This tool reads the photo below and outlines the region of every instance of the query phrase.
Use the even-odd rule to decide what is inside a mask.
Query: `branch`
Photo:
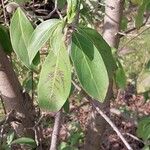
[[[55,0],[55,4],[54,8],[47,16],[43,16],[43,19],[47,19],[51,18],[52,14],[53,15],[56,11],[57,13],[61,19],[63,18],[60,12],[59,11],[57,5],[58,7],[58,0]]]
[[[90,100],[91,103],[96,110],[107,122],[113,129],[115,131],[122,141],[127,148],[129,150],[133,150],[129,144],[118,129],[115,125],[106,114],[102,111],[101,110],[95,103],[93,100]]]
[[[55,118],[55,121],[53,129],[52,137],[51,138],[51,145],[49,150],[57,150],[57,147],[58,137],[61,125],[61,119],[62,111],[61,110],[56,114]]]
[[[150,29],[150,26],[148,26],[148,27],[138,34],[125,43],[120,49],[121,50],[132,41],[142,34],[143,33],[149,29]]]
[[[1,1],[3,9],[3,12],[5,25],[9,25],[7,23],[7,18],[5,8],[4,1],[2,0]]]
[[[134,31],[138,29],[135,27],[132,28],[122,33],[120,32],[118,32],[119,36],[119,38],[121,38]],[[144,23],[142,24],[140,28],[146,25],[150,17],[149,13],[146,18]]]
[[[108,116],[96,105],[94,100],[88,100],[92,98],[91,97],[87,96],[90,98],[88,99],[85,97],[84,99],[90,102],[95,109],[106,121],[113,129],[117,134],[120,138],[127,148],[129,150],[133,150],[129,144],[118,129]],[[72,82],[73,84],[77,90],[82,91],[82,90],[73,80]]]

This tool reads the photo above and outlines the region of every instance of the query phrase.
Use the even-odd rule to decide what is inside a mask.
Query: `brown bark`
[[[121,18],[123,10],[124,0],[106,0],[105,3],[105,13],[103,31],[103,36],[107,43],[112,47],[118,48],[119,42],[119,38],[118,33],[120,29],[120,26]],[[87,132],[85,140],[85,145],[84,149],[87,150],[100,150],[100,147],[103,140],[103,136],[107,125],[106,121],[95,111],[97,110],[93,110],[90,117],[88,126],[87,128]],[[101,103],[95,101],[96,105],[104,112],[108,113],[109,111],[110,100],[111,100],[113,93],[113,81],[111,77],[109,87],[105,101],[102,105]]]
[[[34,113],[35,115],[33,104],[28,94],[22,93],[22,88],[15,73],[11,64],[8,58],[4,52],[0,44],[0,95],[3,101],[5,109],[6,109],[6,113],[8,113],[12,111],[15,111],[16,113],[20,118],[22,123],[20,123],[12,122],[12,125],[16,132],[18,136],[23,136],[34,137],[34,133],[31,129],[34,125]]]

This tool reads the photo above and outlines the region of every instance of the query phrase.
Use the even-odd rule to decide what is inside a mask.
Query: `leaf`
[[[33,139],[24,137],[20,137],[22,138],[19,138],[15,140],[11,143],[11,145],[14,144],[20,144],[27,145],[33,148],[37,147],[36,146],[36,143]]]
[[[149,117],[145,117],[141,119],[140,120],[138,123],[137,133],[138,137],[142,138],[144,141],[145,139],[145,141],[150,139],[150,117],[148,116]]]
[[[59,41],[63,44],[61,44],[61,48],[57,55],[55,55],[53,51],[50,51],[42,67],[38,87],[38,97],[39,105],[40,107],[49,111],[55,112],[59,111],[66,101],[69,95],[71,86],[71,70],[69,58],[67,51],[63,42],[61,41]]]
[[[144,12],[145,12],[147,7],[149,3],[149,0],[145,0],[141,1],[144,2],[139,6],[138,10],[137,15],[135,18],[135,24],[136,28],[140,28],[142,26],[144,19]]]
[[[118,59],[117,63],[118,61],[118,67],[115,74],[115,79],[117,84],[119,88],[124,89],[126,85],[126,76],[123,68],[122,65]]]
[[[68,113],[69,113],[70,109],[70,107],[69,103],[70,105],[69,100],[68,98],[67,100],[63,106],[65,112]],[[75,89],[73,84],[71,84],[71,87],[69,97],[73,94],[74,89]]]
[[[38,52],[44,45],[52,35],[53,32],[57,27],[60,23],[63,23],[58,19],[51,19],[43,22],[39,25],[37,27],[34,31],[31,36],[30,41],[28,44],[28,51],[30,63],[32,63],[32,62],[34,58]]]
[[[67,15],[68,23],[72,23],[73,22],[78,10],[79,4],[79,0],[67,0]]]
[[[150,150],[150,146],[149,145],[145,145],[142,149],[143,150]]]
[[[14,138],[15,134],[14,132],[10,132],[9,134],[8,132],[7,139],[7,143],[9,146],[12,142]]]
[[[33,88],[34,81],[33,81],[32,77],[30,77],[26,78],[23,82],[23,86],[25,90],[25,91],[29,93]]]
[[[63,24],[59,24],[55,30],[54,30],[50,39],[50,46],[55,55],[57,55],[60,50],[62,44],[63,43],[59,41],[65,40],[62,33],[63,29]]]
[[[99,51],[95,45],[84,35],[82,33],[74,32],[73,34],[71,56],[77,75],[81,84],[83,88],[89,95],[98,100],[101,102],[103,102],[105,98],[107,91],[109,83],[109,80],[107,70],[101,55],[100,55]]]
[[[63,106],[64,111],[67,113],[69,113],[70,109],[69,100],[67,99]]]
[[[9,29],[7,27],[0,25],[0,41],[1,45],[6,53],[9,54],[13,51],[10,39],[9,34]]]
[[[146,65],[146,68],[149,72],[150,70],[150,60],[149,60]]]
[[[110,47],[100,34],[95,30],[90,28],[84,27],[80,27],[79,29],[78,27],[79,32],[85,37],[89,39],[95,46],[98,50],[105,64],[109,77],[113,78],[112,77],[112,76],[114,72],[117,68],[117,66],[115,60],[112,55],[111,49]]]
[[[143,93],[149,91],[150,91],[150,71],[146,70],[144,70],[139,76],[137,80],[137,92],[139,93]]]
[[[29,59],[28,52],[27,48],[28,42],[33,31],[34,30],[31,24],[23,12],[19,7],[14,14],[11,21],[10,28],[10,34],[12,46],[14,50],[17,55],[26,66],[26,67],[31,68],[30,64],[29,63]]]

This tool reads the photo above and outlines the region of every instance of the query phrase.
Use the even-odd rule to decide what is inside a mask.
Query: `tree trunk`
[[[103,31],[103,36],[107,43],[112,47],[118,48],[119,42],[119,38],[118,33],[120,30],[120,25],[122,13],[123,12],[124,0],[106,0],[105,3],[105,13]],[[87,132],[85,140],[85,145],[84,149],[87,150],[100,150],[101,144],[103,140],[103,133],[104,133],[107,126],[107,124],[105,120],[93,109],[93,110],[90,117],[87,129]],[[103,104],[95,101],[102,111],[108,113],[109,111],[110,100],[111,100],[113,93],[113,81],[114,80],[110,79],[109,87],[105,101]]]
[[[34,137],[34,133],[31,129],[34,125],[34,118],[35,112],[32,101],[31,100],[28,94],[22,92],[22,88],[15,73],[11,64],[8,58],[4,52],[0,44],[0,97],[2,98],[4,105],[7,114],[12,111],[16,111],[15,112],[19,117],[21,121],[21,123],[11,122],[13,123],[11,123],[16,132],[18,136],[21,136]]]

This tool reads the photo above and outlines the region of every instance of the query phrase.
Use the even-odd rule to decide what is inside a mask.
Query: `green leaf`
[[[60,50],[56,56],[53,51],[50,51],[42,67],[38,87],[38,97],[39,105],[40,107],[49,111],[55,112],[59,111],[64,104],[68,97],[70,92],[71,84],[71,70],[69,57],[63,41],[59,41],[62,43],[61,46]]]
[[[68,23],[72,23],[73,22],[78,10],[79,4],[79,0],[67,0],[67,15]]]
[[[150,71],[146,70],[145,70],[140,74],[139,75],[139,76],[137,80],[137,92],[139,93],[143,93],[149,91],[150,91]]]
[[[13,48],[18,57],[19,57],[26,67],[31,68],[30,64],[29,63],[29,59],[28,52],[27,48],[28,42],[34,29],[33,28],[31,24],[25,15],[23,11],[19,8],[18,8],[14,14],[11,21],[10,28],[10,34],[12,45]]]
[[[103,102],[105,98],[107,91],[109,83],[109,80],[107,70],[101,55],[99,52],[99,51],[95,45],[94,46],[95,43],[94,42],[92,43],[89,38],[81,33],[75,32],[73,34],[71,56],[74,66],[78,76],[80,82],[83,88],[89,95],[98,100],[101,102]]]
[[[15,140],[11,143],[11,145],[14,144],[20,144],[27,145],[33,148],[37,147],[36,146],[36,143],[33,139],[24,137],[20,137],[22,138],[19,138]]]
[[[69,100],[67,99],[63,106],[64,111],[67,113],[69,113],[70,109]]]
[[[117,68],[117,66],[115,60],[112,55],[111,49],[110,47],[99,33],[95,30],[91,28],[83,27],[82,27],[78,28],[78,29],[81,34],[92,42],[98,50],[103,60],[107,70],[109,77],[112,78],[114,72]]]
[[[69,99],[68,98],[63,107],[65,112],[68,113],[69,113],[70,109]],[[73,84],[71,84],[71,88],[70,92],[69,97],[72,95],[75,88]]]
[[[9,134],[8,132],[7,139],[7,144],[10,145],[11,145],[12,142],[14,138],[15,134],[14,132],[10,132]]]
[[[150,150],[150,146],[149,145],[145,145],[142,149],[143,150]]]
[[[0,25],[0,41],[1,45],[6,53],[9,54],[13,51],[10,39],[9,34],[9,29],[7,27]]]
[[[149,117],[145,117],[141,119],[140,120],[138,123],[137,133],[138,137],[142,138],[144,141],[145,139],[145,141],[150,139],[150,117],[148,116]]]
[[[135,18],[135,24],[136,28],[140,28],[143,23],[144,19],[144,12],[145,12],[147,7],[149,3],[149,0],[143,0],[142,6],[141,4],[138,9],[137,16]]]
[[[149,60],[146,65],[146,68],[149,72],[150,70],[150,60]]]
[[[65,40],[63,36],[62,30],[63,32],[63,26],[64,28],[63,24],[60,24],[56,27],[58,28],[54,28],[56,29],[54,30],[50,39],[50,47],[56,56],[59,52],[61,47],[62,42],[59,41]]]
[[[117,84],[119,88],[124,89],[126,85],[126,76],[123,68],[122,65],[118,59],[117,63],[118,61],[118,67],[115,74],[115,79]]]
[[[63,23],[58,19],[51,19],[43,22],[36,28],[31,36],[30,41],[28,44],[28,51],[30,62],[31,63],[38,52],[44,45],[52,35],[53,32],[57,27],[60,23]]]

